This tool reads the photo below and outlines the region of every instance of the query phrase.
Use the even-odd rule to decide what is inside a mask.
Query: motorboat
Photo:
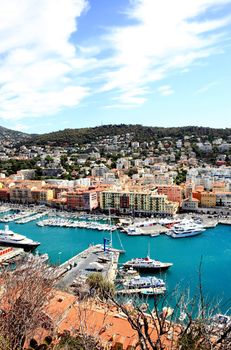
[[[14,232],[10,230],[8,225],[5,225],[5,226],[4,230],[0,230],[0,245],[16,247],[22,248],[26,251],[32,251],[36,249],[40,244],[40,242],[34,241],[31,239],[27,238],[27,237],[17,233],[14,233]]]
[[[186,220],[188,221],[183,221],[180,223],[173,226],[170,232],[170,236],[173,238],[184,238],[191,237],[199,235],[203,232],[205,231],[203,225],[197,223],[191,220]]]
[[[129,261],[128,261],[122,265],[126,268],[130,268],[131,267],[134,269],[141,271],[147,271],[158,272],[166,270],[172,266],[173,264],[174,263],[164,262],[163,262],[156,260],[151,259],[148,255],[146,258],[134,258]]]
[[[165,284],[163,280],[155,277],[153,276],[146,276],[148,277],[141,276],[143,277],[138,276],[124,282],[124,286],[128,288],[135,288],[133,289],[140,288],[138,289],[145,288],[156,288],[165,287]]]

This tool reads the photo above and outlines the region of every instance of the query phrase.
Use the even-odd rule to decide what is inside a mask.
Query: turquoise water
[[[120,264],[134,257],[146,257],[149,243],[150,249],[151,257],[159,260],[173,262],[174,266],[161,276],[166,280],[168,290],[173,290],[178,283],[181,289],[189,288],[193,294],[198,285],[198,273],[200,261],[202,257],[202,277],[204,292],[209,298],[222,299],[224,308],[231,307],[231,226],[219,225],[213,229],[208,229],[199,236],[193,238],[181,239],[176,240],[164,235],[157,237],[152,237],[136,236],[132,237],[122,233],[113,232],[113,246],[121,249],[118,237],[119,234],[126,253],[120,256]],[[84,229],[72,228],[38,227],[35,222],[25,224],[21,225],[13,223],[9,225],[11,230],[25,235],[40,242],[39,252],[44,253],[48,253],[52,263],[57,264],[61,263],[85,249],[92,243],[102,243],[104,237],[110,238],[108,232],[97,231]],[[4,224],[0,224],[0,228],[3,228]]]

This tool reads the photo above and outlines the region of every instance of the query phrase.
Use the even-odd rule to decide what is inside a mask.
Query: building
[[[67,207],[68,209],[77,210],[92,211],[92,210],[97,208],[98,206],[98,201],[97,192],[94,190],[80,190],[76,191],[66,193],[67,203]]]
[[[9,189],[7,188],[0,188],[0,201],[6,202],[9,201],[10,197]]]
[[[32,202],[35,203],[42,204],[46,204],[54,198],[54,194],[53,190],[49,189],[42,189],[32,188],[31,192]]]
[[[189,184],[186,189],[187,189],[186,193],[188,196],[187,198],[182,201],[182,210],[185,211],[194,211],[198,209],[199,201],[198,199],[193,197],[193,193],[192,186],[193,185]]]
[[[214,195],[216,195],[216,206],[218,206],[231,207],[231,192],[218,192]]]
[[[158,194],[154,191],[147,191],[113,190],[106,191],[102,191],[100,198],[100,208],[107,211],[110,209],[114,211],[119,213],[132,214],[132,213],[136,214],[153,215],[157,214],[162,215],[174,215],[177,211],[179,206],[178,203],[168,201],[167,196]]]
[[[180,206],[183,198],[182,195],[183,195],[183,191],[181,187],[177,185],[158,185],[157,188],[159,194],[165,194],[167,197],[169,201],[178,202]]]
[[[205,191],[201,192],[201,207],[215,207],[216,205],[216,194],[214,192],[210,192]]]
[[[32,203],[31,187],[23,185],[19,185],[17,186],[12,186],[10,189],[10,201],[12,202],[25,204]]]

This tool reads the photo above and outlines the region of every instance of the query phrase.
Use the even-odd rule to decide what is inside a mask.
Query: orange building
[[[177,202],[181,205],[183,197],[182,196],[183,191],[181,187],[177,185],[157,185],[158,194],[164,194],[167,196],[168,200],[173,202]]]
[[[9,189],[7,188],[1,188],[0,191],[0,201],[5,201],[3,202],[8,201],[9,201],[10,197]]]
[[[99,203],[98,200],[97,192],[94,190],[77,190],[79,191],[72,192],[68,192],[67,195],[67,208],[69,209],[82,210],[87,210],[92,211],[92,210],[97,208]]]

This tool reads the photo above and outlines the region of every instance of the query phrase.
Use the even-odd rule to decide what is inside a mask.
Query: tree
[[[87,279],[87,284],[89,285],[91,293],[96,293],[99,297],[101,299],[107,299],[114,296],[115,291],[114,286],[113,284],[103,277],[101,273],[96,272],[91,274],[90,274]]]
[[[5,269],[0,272],[0,279],[2,281],[0,308],[1,308],[0,317],[0,350],[18,350],[22,348],[26,339],[29,339],[34,336],[34,332],[41,327],[52,330],[53,326],[51,319],[49,319],[45,312],[46,305],[53,295],[52,293],[55,282],[55,274],[46,264],[42,263],[40,259],[35,257],[18,266],[13,270]]]

